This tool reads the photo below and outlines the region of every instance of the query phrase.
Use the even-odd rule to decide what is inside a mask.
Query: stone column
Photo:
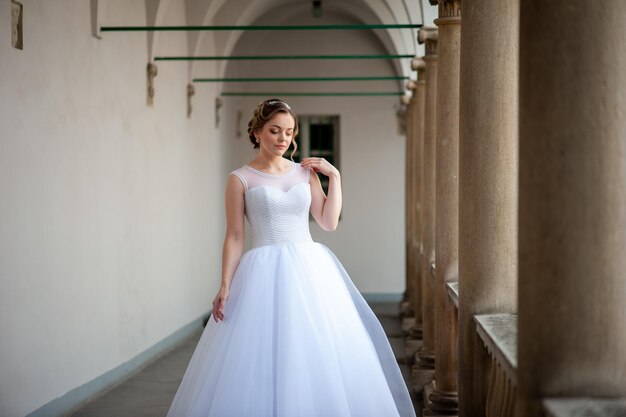
[[[422,184],[423,168],[424,109],[425,91],[425,81],[424,79],[425,63],[423,59],[417,57],[412,60],[412,69],[417,72],[417,79],[416,86],[412,100],[415,111],[413,115],[414,123],[414,158],[413,173],[414,193],[414,203],[412,208],[414,217],[413,242],[413,258],[415,262],[414,290],[413,298],[415,305],[415,323],[410,334],[413,338],[421,340],[422,334],[422,303],[421,296],[422,292],[421,271],[422,236],[421,223],[421,213],[423,204],[421,203],[423,183]]]
[[[400,313],[402,318],[407,314],[410,305],[409,296],[409,272],[410,268],[409,263],[410,262],[409,255],[409,222],[410,224],[408,207],[409,195],[409,178],[410,156],[411,119],[410,114],[411,110],[410,105],[410,98],[406,92],[402,99],[402,103],[405,108],[405,112],[404,116],[405,122],[405,201],[405,290],[402,301],[400,305]]]
[[[459,239],[459,414],[463,417],[481,416],[485,414],[486,381],[490,363],[482,343],[477,334],[473,315],[492,313],[517,313],[517,230],[518,158],[518,66],[519,0],[473,0],[464,3],[461,39],[460,116]]]
[[[539,400],[546,397],[626,397],[626,58],[626,4],[623,0],[551,2],[528,0],[521,2],[520,24],[519,273],[518,396],[516,416],[540,415]]]
[[[425,93],[423,159],[423,171],[421,197],[423,208],[421,215],[421,224],[423,244],[423,257],[420,262],[422,282],[422,346],[416,355],[416,364],[413,369],[414,381],[414,392],[421,392],[424,386],[432,381],[435,364],[434,341],[434,305],[433,301],[434,285],[434,279],[431,272],[431,266],[435,259],[435,202],[436,112],[437,64],[437,28],[422,28],[419,32],[418,39],[420,43],[425,43]]]
[[[459,93],[461,30],[461,0],[438,0],[439,18],[435,20],[438,30],[438,53],[436,139],[436,213],[435,220],[436,230],[435,245],[436,273],[434,289],[435,319],[435,353],[436,361],[434,390],[426,404],[425,416],[444,415],[455,415],[458,410],[457,381],[457,351],[456,347],[457,327],[454,304],[450,300],[446,286],[449,281],[458,281],[458,181],[459,159]]]
[[[402,315],[402,328],[404,332],[408,332],[413,325],[415,320],[415,303],[413,299],[413,290],[414,282],[413,278],[415,265],[412,248],[414,215],[411,208],[414,197],[413,168],[414,148],[414,107],[412,99],[410,99],[406,111],[406,131],[405,154],[405,256],[406,260],[405,273],[405,284],[404,305]],[[415,82],[411,80],[406,84],[406,89],[413,93],[415,86]]]

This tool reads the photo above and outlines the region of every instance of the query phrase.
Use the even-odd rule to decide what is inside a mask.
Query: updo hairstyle
[[[293,161],[293,155],[297,149],[296,138],[299,130],[297,117],[288,104],[281,100],[276,98],[271,98],[259,103],[253,112],[253,116],[248,123],[248,130],[249,138],[255,149],[257,149],[261,146],[257,142],[254,132],[262,129],[268,121],[272,119],[277,113],[286,113],[291,115],[294,120],[294,128],[292,138],[293,149],[290,156]]]

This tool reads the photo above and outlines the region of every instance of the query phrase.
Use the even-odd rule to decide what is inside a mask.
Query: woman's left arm
[[[339,171],[331,164],[323,158],[313,158],[303,158],[301,162],[301,167],[310,167],[313,171],[310,181],[311,189],[311,212],[313,217],[323,230],[328,231],[336,230],[342,206],[342,202],[341,179]],[[318,176],[314,174],[318,172],[329,177],[328,195],[325,195]]]

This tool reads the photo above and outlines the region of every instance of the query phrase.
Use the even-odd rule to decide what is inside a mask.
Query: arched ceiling
[[[185,21],[176,24],[206,26],[214,25],[299,24],[299,21],[288,22],[289,11],[295,8],[312,7],[312,0],[145,0],[146,16],[146,24],[150,26],[173,24],[170,15],[174,10],[184,10]],[[347,16],[356,23],[371,24],[431,24],[432,7],[423,5],[424,0],[322,0],[322,7]],[[187,51],[181,51],[180,55],[231,55],[245,31],[189,31],[184,34],[187,40]],[[372,31],[388,54],[406,54],[417,55],[419,48],[416,42],[417,29],[389,29]],[[228,61],[188,61],[189,78],[211,74],[216,77],[225,76]],[[149,59],[159,54],[159,40],[166,36],[172,36],[166,32],[148,32],[147,43]],[[397,59],[392,62],[396,75],[405,76],[415,75],[410,69],[410,59]],[[329,24],[321,19],[319,24]],[[308,50],[303,44],[303,54]],[[346,54],[355,53],[347,49]]]
[[[288,13],[290,6],[312,5],[310,0],[152,0],[146,0],[147,10],[152,16],[148,16],[148,25],[153,16],[155,25],[162,24],[166,16],[167,9],[180,1],[184,3],[187,25],[252,25],[261,17],[266,15],[272,10],[280,21],[280,13]],[[322,0],[323,7],[335,7],[352,16],[356,21],[366,24],[423,24],[423,18],[421,0]],[[191,31],[187,33],[189,55],[212,54],[229,55],[242,35],[242,31],[221,32]],[[390,54],[415,54],[417,50],[415,29],[391,30],[374,31]],[[411,71],[408,59],[396,63],[398,74],[408,75]],[[154,51],[158,49],[158,39],[150,40],[153,44],[148,46]],[[217,63],[217,73],[222,74],[226,65],[222,63]],[[190,76],[194,73],[192,60],[190,64]],[[163,35],[156,31],[155,38]]]

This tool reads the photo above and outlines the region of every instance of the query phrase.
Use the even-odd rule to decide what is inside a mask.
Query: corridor
[[[358,291],[372,306],[384,326],[419,417],[519,417],[626,416],[626,85],[626,1],[464,0],[13,0],[0,2],[0,15],[9,25],[0,34],[0,417],[123,416],[165,416],[198,339],[212,299],[221,290],[227,215],[225,192],[231,173],[256,160],[261,141],[252,123],[260,103],[287,106],[295,125],[271,133],[296,132],[284,155],[296,164],[310,157],[328,166],[320,187],[341,186],[341,208],[331,212],[332,222],[318,222],[308,205],[301,204],[301,229],[336,254]],[[255,245],[250,221],[237,229],[237,243],[247,249]],[[370,340],[343,337],[345,360]],[[302,342],[311,331],[291,315],[284,315],[294,323],[292,340]],[[376,367],[353,367],[353,381],[373,381],[359,373]],[[386,402],[354,396],[363,409]],[[244,184],[236,204],[241,215],[246,204]],[[411,401],[404,391],[403,414],[411,415]],[[322,194],[316,182],[316,201],[340,201]],[[398,387],[402,384],[386,344],[387,364],[393,364]],[[258,363],[253,355],[238,355],[250,359],[245,372]],[[258,175],[276,176],[258,167]],[[259,329],[253,313],[250,328]]]

